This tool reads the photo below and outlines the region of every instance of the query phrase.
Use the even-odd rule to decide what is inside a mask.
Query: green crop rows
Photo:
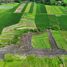
[[[45,33],[33,35],[32,38],[32,44],[34,48],[50,48],[50,44],[48,39],[48,35],[45,31]]]

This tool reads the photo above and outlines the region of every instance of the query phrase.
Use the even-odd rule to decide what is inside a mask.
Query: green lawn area
[[[35,48],[51,48],[51,46],[49,42],[48,35],[48,33],[44,32],[45,33],[35,34],[32,36],[32,46]]]

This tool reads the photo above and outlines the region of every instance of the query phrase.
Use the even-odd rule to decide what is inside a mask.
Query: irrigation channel
[[[67,51],[66,51],[62,49],[58,48],[57,44],[53,36],[52,35],[51,30],[47,30],[48,34],[49,40],[50,43],[52,48],[50,49],[37,49],[32,47],[31,42],[32,37],[32,33],[28,32],[29,33],[24,34],[24,36],[22,36],[20,40],[21,40],[19,45],[12,45],[1,48],[0,49],[0,59],[3,59],[5,54],[11,53],[14,54],[25,55],[29,55],[33,54],[37,56],[52,56],[63,55],[67,54]]]

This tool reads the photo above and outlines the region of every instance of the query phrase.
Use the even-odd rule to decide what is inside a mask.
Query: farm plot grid
[[[57,31],[53,30],[53,32],[52,32],[55,39],[59,48],[61,48],[67,50],[67,42],[63,36],[61,32],[64,32],[62,31]]]
[[[3,66],[10,67],[18,67],[16,66],[21,67],[67,67],[67,56],[63,54],[67,54],[64,52],[67,51],[67,24],[66,26],[67,22],[66,16],[67,18],[67,13],[66,9],[67,7],[59,6],[54,6],[46,5],[39,3],[31,2],[29,2],[25,4],[23,9],[22,9],[21,13],[14,13],[14,12],[19,5],[18,3],[13,4],[1,5],[0,6],[0,33],[1,31],[0,40],[0,47],[1,47],[12,44],[18,44],[20,40],[18,39],[20,38],[22,34],[29,32],[30,32],[34,33],[32,35],[31,44],[34,50],[34,48],[38,51],[32,51],[39,56],[38,54],[42,54],[44,53],[44,57],[42,58],[43,57],[31,56],[18,57],[20,56],[16,55],[15,57],[12,55],[6,55],[4,59],[6,60],[1,60],[0,63],[0,67],[5,67]],[[53,35],[51,36],[54,37],[56,43],[58,47],[57,49],[52,48],[51,43],[51,38],[49,38],[49,35]],[[59,54],[59,56],[53,57],[51,56],[53,55],[57,55],[55,54]],[[45,57],[46,54],[47,54],[47,57]],[[52,54],[50,57],[49,54]],[[53,38],[52,37],[53,42],[54,42]],[[3,7],[6,6],[6,8]],[[51,34],[48,33],[52,32],[51,33]],[[49,30],[51,31],[46,31]],[[47,49],[47,51],[46,50],[44,49]],[[38,52],[40,51],[40,53]],[[49,53],[45,53],[47,52]],[[2,7],[4,8],[1,8]],[[38,50],[39,48],[39,51]],[[42,49],[44,50],[41,50]]]
[[[6,38],[7,37],[7,34],[3,33],[7,31],[4,30],[10,28],[8,29],[10,30],[6,32],[11,32],[9,31],[11,30],[15,31],[20,30],[27,29],[28,30],[41,31],[41,32],[44,31],[49,28],[56,30],[63,29],[67,29],[66,24],[67,19],[66,21],[66,15],[62,15],[65,13],[61,10],[61,5],[60,7],[56,6],[50,6],[38,3],[32,2],[28,2],[26,6],[25,4],[25,7],[24,12],[20,12],[24,14],[21,16],[17,16],[20,15],[20,14],[17,15],[16,13],[16,17],[14,16],[15,18],[12,19],[12,17],[13,15],[15,14],[11,13],[7,13],[8,14],[6,18],[4,17],[3,19],[4,19],[3,21],[1,18],[1,22],[2,22],[6,21],[8,24],[10,21],[11,20],[7,21],[6,20],[7,20],[8,17],[12,20],[11,22],[13,21],[14,22],[20,22],[14,25],[10,26],[4,28],[0,37],[0,40],[1,44],[5,44],[3,43],[5,42],[7,42],[5,43],[10,42],[8,41],[12,39],[10,38],[14,38],[13,37],[12,35],[16,36],[14,35],[16,34],[10,34],[12,37],[10,37],[8,36],[8,38]],[[4,41],[3,40],[3,38],[4,36],[6,37],[4,39],[6,41]],[[9,10],[7,7],[5,10]],[[4,7],[4,5],[2,5],[0,6]],[[4,27],[2,24],[3,24],[3,23],[0,25]],[[8,3],[6,6],[8,5],[10,7]],[[6,13],[6,11],[5,14],[4,16],[6,15]],[[11,14],[13,14],[12,16],[10,15]],[[63,7],[64,9],[66,8],[64,7]],[[7,39],[8,39],[7,41],[5,39]],[[12,5],[14,4],[9,4]],[[59,15],[61,16],[56,16]],[[14,20],[17,19],[16,21]],[[32,10],[31,8],[32,6]],[[1,8],[3,9],[5,8]],[[2,18],[2,16],[0,17]],[[10,18],[9,16],[11,16]],[[12,32],[14,33],[16,32]]]
[[[67,61],[67,58],[66,58],[67,56],[60,56],[60,57],[51,57],[51,58],[50,57],[37,57],[37,56],[28,56],[26,57],[26,56],[22,56],[22,57],[20,56],[20,57],[17,55],[16,56],[10,55],[9,54],[5,56],[5,61],[0,61],[0,67],[6,66],[6,67],[10,67],[11,66],[11,67],[15,67],[18,66],[18,67],[23,67],[26,66],[26,67],[52,67],[53,66],[53,67],[61,67],[61,66],[64,66],[65,67],[67,66],[67,64],[66,64],[67,62],[66,61]],[[9,57],[13,57],[10,59]],[[20,57],[21,57],[21,58]]]

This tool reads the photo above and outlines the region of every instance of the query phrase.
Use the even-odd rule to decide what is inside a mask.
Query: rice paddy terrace
[[[41,3],[32,2],[28,2],[26,1],[21,3],[15,3],[1,4],[0,7],[0,60],[1,58],[0,63],[0,67],[67,67],[67,6],[63,7],[65,6],[46,5]]]

